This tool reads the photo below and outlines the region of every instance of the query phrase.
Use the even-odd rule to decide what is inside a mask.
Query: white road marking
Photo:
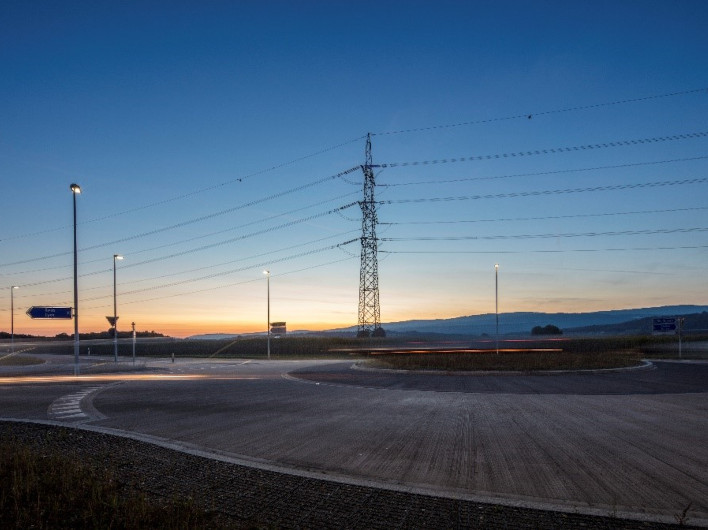
[[[61,421],[66,421],[89,420],[93,417],[81,409],[81,401],[87,396],[104,387],[102,386],[92,386],[58,398],[48,407],[48,415],[50,419]]]

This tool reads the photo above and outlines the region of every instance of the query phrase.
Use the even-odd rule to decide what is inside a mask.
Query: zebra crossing
[[[83,388],[73,393],[60,397],[53,401],[48,410],[48,415],[50,419],[58,421],[75,422],[87,421],[97,419],[96,415],[88,412],[81,407],[81,403],[83,399],[102,388],[106,385],[97,385]]]

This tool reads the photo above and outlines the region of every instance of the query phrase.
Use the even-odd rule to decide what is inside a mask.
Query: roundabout
[[[286,473],[398,491],[519,506],[669,522],[690,504],[690,523],[708,525],[708,420],[705,407],[708,390],[708,363],[656,362],[642,369],[586,373],[461,375],[401,373],[354,369],[351,361],[292,361],[202,360],[148,361],[143,373],[107,373],[105,381],[57,376],[54,381],[3,383],[0,398],[6,418],[45,420],[57,400],[71,396],[87,416],[64,423],[172,445]],[[82,398],[81,387],[91,388]]]
[[[645,360],[641,365],[627,368],[599,370],[520,372],[477,371],[470,372],[412,371],[369,368],[366,364],[346,362],[296,370],[289,375],[303,380],[325,384],[337,384],[372,388],[445,392],[504,394],[560,394],[583,395],[607,395],[708,393],[708,378],[703,367],[697,369],[695,365],[673,362],[652,363]]]

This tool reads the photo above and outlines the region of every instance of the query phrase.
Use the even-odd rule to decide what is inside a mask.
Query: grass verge
[[[42,364],[44,361],[35,357],[25,356],[12,354],[8,354],[0,357],[0,366],[26,366],[31,365]]]
[[[527,371],[605,369],[635,366],[641,362],[641,355],[637,352],[594,352],[576,353],[575,352],[539,352],[461,353],[428,353],[380,355],[366,361],[371,366],[382,368],[412,370],[475,371]]]
[[[56,450],[47,449],[39,452],[29,446],[12,439],[4,438],[0,441],[0,528],[32,528],[41,529],[74,528],[122,528],[127,529],[150,528],[181,529],[204,528],[220,528],[213,520],[213,516],[205,511],[191,498],[164,499],[146,496],[129,485],[118,483],[112,469],[102,466],[84,464]]]

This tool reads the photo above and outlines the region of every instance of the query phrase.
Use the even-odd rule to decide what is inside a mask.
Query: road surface
[[[78,379],[62,374],[62,361],[49,355],[47,366],[0,370],[0,404],[5,418],[47,420],[108,430],[125,431],[185,448],[211,452],[253,465],[360,484],[403,489],[459,498],[674,522],[674,516],[691,504],[690,523],[708,525],[708,363],[656,362],[640,370],[554,375],[476,375],[407,374],[356,369],[351,361],[150,361],[134,370],[129,361],[82,367],[82,376]],[[71,373],[71,364],[64,365],[63,374]]]

